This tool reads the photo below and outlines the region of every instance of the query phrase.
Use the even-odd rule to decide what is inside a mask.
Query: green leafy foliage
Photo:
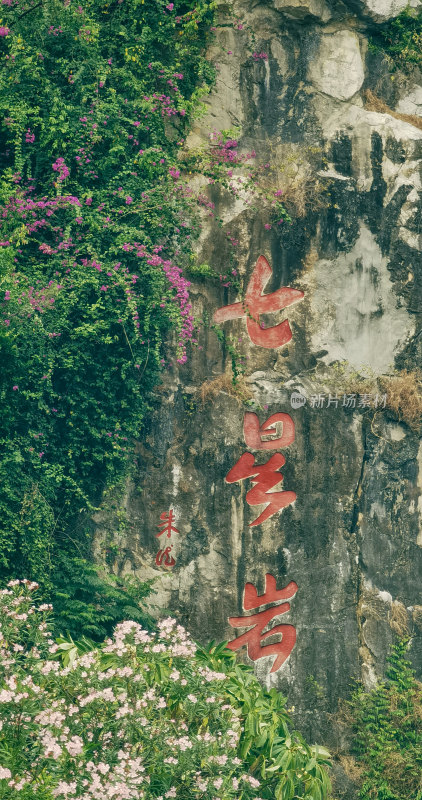
[[[362,688],[356,691],[348,705],[353,722],[355,755],[364,767],[364,780],[360,795],[363,800],[422,800],[422,686],[415,678],[414,673],[406,656],[408,641],[400,641],[392,647],[387,674],[387,680],[367,694]]]
[[[73,555],[69,557],[65,550],[58,554],[58,562],[55,572],[57,585],[53,587],[52,594],[57,617],[57,625],[61,631],[65,631],[78,638],[82,629],[87,636],[99,641],[110,632],[120,620],[129,617],[149,628],[155,626],[152,618],[146,610],[145,603],[152,590],[152,581],[141,581],[128,577],[119,579],[110,574],[106,576],[91,562]]]
[[[422,14],[408,7],[375,34],[372,37],[370,41],[373,49],[381,50],[387,55],[390,66],[393,71],[399,69],[405,72],[409,72],[413,66],[422,66]]]
[[[13,581],[0,594],[0,701],[4,723],[0,731],[0,799],[9,800],[19,796],[23,800],[97,800],[101,797],[153,800],[166,797],[178,800],[326,800],[329,787],[327,768],[329,757],[324,748],[310,747],[292,728],[283,696],[274,691],[266,694],[248,667],[236,666],[235,656],[223,644],[206,649],[198,648],[174,618],[161,620],[155,633],[148,632],[133,620],[119,623],[112,636],[101,645],[61,637],[52,641],[48,605],[37,605],[37,584]]]
[[[0,186],[0,392],[2,411],[0,422],[0,576],[28,576],[38,581],[48,599],[54,599],[61,629],[101,639],[128,610],[135,619],[138,607],[135,596],[144,597],[145,585],[116,587],[92,568],[90,513],[97,508],[106,489],[121,484],[133,464],[133,439],[139,436],[161,371],[173,357],[183,362],[194,332],[184,268],[191,261],[193,242],[197,234],[196,200],[178,168],[180,148],[213,78],[213,69],[203,56],[213,18],[213,1],[145,0],[64,0],[12,0],[1,5],[0,38],[0,152],[2,171]]]
[[[122,486],[135,461],[133,442],[140,437],[162,371],[174,361],[185,363],[189,347],[197,343],[186,275],[214,280],[217,273],[203,265],[196,269],[193,246],[205,215],[221,228],[223,224],[206,190],[209,183],[268,208],[273,225],[288,221],[280,196],[267,181],[263,190],[256,181],[270,166],[249,167],[256,152],[240,152],[236,129],[213,133],[210,142],[194,152],[185,147],[186,136],[214,79],[214,69],[204,56],[214,16],[214,0],[52,0],[6,0],[1,4],[0,39],[0,332],[0,400],[0,577],[28,576],[39,582],[47,599],[54,600],[62,631],[101,639],[125,612],[129,590],[117,600],[114,586],[92,571],[92,514],[113,489]],[[226,274],[217,276],[221,286],[242,295],[235,253],[238,241],[227,231]],[[244,366],[233,342],[221,332],[220,339],[231,360],[236,384]],[[200,193],[192,189],[191,174],[197,173]],[[136,602],[130,614],[136,617]]]
[[[226,642],[216,645],[213,641],[208,648],[199,648],[197,657],[215,669],[224,670],[228,679],[225,690],[230,701],[239,711],[242,719],[242,732],[239,743],[239,755],[247,764],[250,772],[258,777],[261,783],[260,796],[277,800],[291,800],[302,798],[306,800],[323,800],[328,797],[331,786],[326,767],[330,764],[330,755],[326,749],[317,745],[309,746],[297,731],[292,730],[289,715],[286,709],[286,698],[273,688],[267,693],[255,677],[251,667],[237,663],[235,654],[226,648]]]

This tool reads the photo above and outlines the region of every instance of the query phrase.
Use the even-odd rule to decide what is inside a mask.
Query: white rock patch
[[[385,372],[393,364],[395,353],[415,328],[405,308],[397,307],[397,299],[392,287],[387,267],[387,259],[383,256],[370,230],[362,223],[359,237],[351,252],[339,254],[334,260],[319,261],[315,273],[317,282],[312,301],[313,308],[319,310],[312,326],[317,329],[312,338],[314,349],[329,351],[324,360],[328,362],[344,359],[356,368],[367,366],[379,373]]]
[[[361,88],[364,78],[364,69],[357,35],[349,30],[343,30],[335,33],[322,35],[317,56],[308,66],[308,78],[315,88],[323,93],[340,100],[348,100]]]

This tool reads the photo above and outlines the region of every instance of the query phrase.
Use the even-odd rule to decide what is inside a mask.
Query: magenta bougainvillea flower
[[[53,170],[59,173],[58,178],[59,181],[64,181],[70,174],[69,169],[65,163],[64,158],[60,157],[54,162],[52,166]]]

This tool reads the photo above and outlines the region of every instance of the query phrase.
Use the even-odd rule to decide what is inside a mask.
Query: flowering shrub
[[[200,172],[210,184],[218,182],[235,194],[249,193],[248,204],[270,204],[272,223],[288,220],[281,202],[269,192],[254,192],[256,171],[248,165],[255,153],[241,153],[236,135],[215,132],[209,147],[185,157],[184,143],[202,96],[213,82],[214,70],[204,57],[214,15],[214,0],[113,0],[1,0],[0,49],[0,341],[2,414],[0,420],[0,576],[35,576],[48,599],[54,599],[56,612],[72,635],[86,634],[101,639],[121,616],[100,618],[106,592],[86,565],[91,559],[91,528],[86,513],[98,508],[106,489],[121,486],[134,462],[134,438],[139,438],[161,371],[173,361],[185,364],[190,346],[196,342],[187,271],[194,258],[193,244],[200,231],[201,214],[215,217],[215,206],[203,191],[198,195],[189,184],[189,173]],[[226,273],[220,276],[221,286],[240,288],[234,253],[238,240],[227,231],[231,249],[224,259]],[[82,587],[90,585],[92,597]]]
[[[36,604],[36,583],[13,581],[0,594],[0,698],[2,725],[0,732],[0,798],[30,800],[119,800],[163,798],[222,800],[259,800],[263,798],[325,800],[330,783],[323,765],[328,760],[322,750],[308,747],[299,736],[290,730],[280,694],[266,695],[250,673],[233,667],[233,653],[226,662],[215,650],[213,656],[198,650],[186,631],[171,618],[159,622],[157,633],[150,634],[134,621],[121,622],[102,646],[74,658],[62,666],[57,657],[61,647],[52,640],[48,620],[50,606]]]
[[[187,348],[195,339],[188,280],[182,275],[199,228],[195,216],[196,200],[176,165],[193,115],[197,113],[201,94],[211,84],[214,72],[203,56],[213,15],[213,1],[128,0],[110,3],[103,0],[2,0],[0,18],[0,162],[3,166],[0,187],[0,390],[2,405],[0,425],[0,575],[35,576],[70,633],[103,637],[120,616],[101,618],[105,590],[86,565],[91,558],[90,526],[85,513],[97,507],[105,490],[122,482],[133,462],[133,439],[139,435],[164,363],[187,361]]]

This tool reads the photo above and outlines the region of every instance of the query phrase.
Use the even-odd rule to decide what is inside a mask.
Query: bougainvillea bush
[[[275,692],[267,696],[248,669],[234,666],[234,655],[226,649],[224,656],[198,649],[184,628],[171,618],[160,621],[157,633],[150,633],[134,621],[122,621],[104,644],[74,658],[59,659],[61,645],[54,643],[48,618],[52,608],[46,604],[38,605],[36,583],[15,580],[0,592],[0,798],[28,800],[117,800],[165,798],[220,800],[274,800],[325,800],[330,782],[326,771],[327,755],[322,749],[308,747],[300,736],[290,730],[283,697]]]
[[[133,459],[133,438],[140,434],[153,389],[169,360],[183,363],[195,334],[184,268],[192,256],[192,244],[198,232],[194,198],[178,168],[178,156],[193,117],[198,113],[201,95],[212,83],[213,71],[203,55],[213,17],[212,0],[109,0],[0,0],[0,356],[2,367],[0,375],[0,572],[4,577],[29,576],[37,580],[71,632],[103,637],[122,612],[122,603],[103,617],[100,611],[109,603],[108,590],[88,569],[91,539],[87,513],[97,506],[105,490],[122,482]]]
[[[28,577],[38,581],[47,600],[53,600],[62,629],[101,639],[119,619],[139,613],[139,603],[149,587],[120,584],[112,587],[93,571],[90,517],[105,497],[119,497],[134,459],[134,439],[140,438],[161,372],[172,363],[184,364],[197,339],[186,274],[196,275],[194,245],[204,217],[210,225],[221,225],[206,186],[217,183],[227,192],[242,195],[251,208],[266,206],[271,222],[278,225],[288,220],[278,191],[260,191],[258,177],[271,165],[249,166],[257,153],[240,152],[238,139],[229,132],[212,131],[209,144],[195,151],[186,147],[186,137],[215,75],[204,53],[213,32],[214,0],[0,0],[0,404],[0,577]],[[208,271],[223,286],[241,289],[234,252],[239,242],[227,231],[229,254],[223,275]],[[196,191],[190,176],[197,174]]]

